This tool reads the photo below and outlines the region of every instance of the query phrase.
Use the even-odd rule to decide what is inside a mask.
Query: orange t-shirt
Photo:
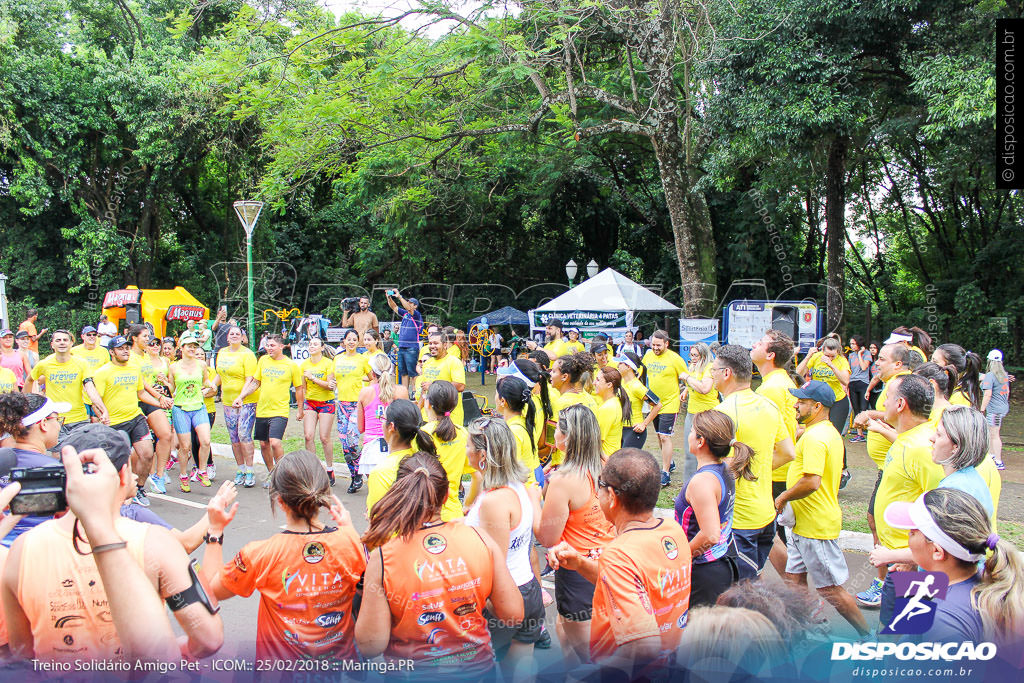
[[[0,610],[0,646],[8,644],[9,639],[6,624],[2,610]],[[9,552],[7,548],[1,545],[0,546],[0,574],[1,576]]]
[[[79,545],[86,556],[74,551],[71,534],[60,526],[56,520],[48,520],[25,532],[21,537],[22,547],[16,596],[31,625],[34,657],[41,660],[78,661],[97,659],[122,659],[123,651],[111,615],[106,594],[88,545],[80,540]],[[121,517],[115,519],[115,528],[119,536],[126,541],[129,553],[140,567],[145,567],[144,552],[145,535],[150,525]]]
[[[267,539],[246,544],[233,559],[221,569],[220,578],[223,585],[237,595],[248,597],[257,589],[261,595],[257,623],[256,649],[258,658],[282,660],[327,656],[350,659],[355,657],[354,628],[352,601],[366,565],[366,556],[358,536],[351,526],[341,528],[329,527],[317,532],[308,533],[282,532]]]
[[[594,591],[590,643],[591,658],[596,662],[613,654],[619,646],[648,636],[660,636],[663,655],[669,655],[678,647],[687,619],[691,587],[691,558],[687,536],[674,520],[662,519],[652,528],[630,528],[617,537],[603,549],[598,560],[599,580]]]
[[[35,337],[38,334],[36,326],[31,321],[27,320],[19,324],[18,331],[26,331],[31,337]],[[34,352],[38,353],[38,340],[31,340],[28,347]]]
[[[571,510],[562,533],[560,540],[565,542],[580,553],[586,555],[591,551],[605,546],[615,538],[614,527],[607,519],[601,509],[596,494],[592,491],[590,498],[586,504],[575,510]],[[593,480],[589,472],[586,479],[593,485]]]
[[[393,659],[414,659],[420,671],[420,664],[441,667],[458,667],[460,672],[468,674],[467,667],[487,671],[493,666],[493,654],[490,637],[483,611],[492,587],[493,563],[491,552],[476,530],[459,521],[451,521],[420,529],[406,541],[399,537],[391,540],[380,549],[383,566],[383,584],[392,615],[392,629],[386,656]]]

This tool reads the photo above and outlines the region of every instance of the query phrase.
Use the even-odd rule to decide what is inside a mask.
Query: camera
[[[355,313],[359,311],[359,297],[348,297],[342,300],[341,305],[342,310],[346,311],[349,313]]]
[[[10,503],[11,513],[17,515],[48,516],[67,510],[66,487],[66,473],[63,465],[57,464],[29,468],[17,467],[11,469],[10,482],[20,482],[22,488]],[[89,474],[89,465],[83,465],[83,471]]]

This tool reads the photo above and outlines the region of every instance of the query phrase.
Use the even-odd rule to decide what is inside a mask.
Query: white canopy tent
[[[560,318],[566,328],[577,327],[585,338],[599,332],[605,332],[616,337],[632,327],[634,314],[638,312],[677,312],[678,307],[611,268],[607,268],[595,276],[583,282],[560,296],[529,312],[532,333],[543,329],[550,318]]]

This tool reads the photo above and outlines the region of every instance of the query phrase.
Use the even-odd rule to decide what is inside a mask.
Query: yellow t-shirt
[[[414,453],[413,447],[392,452],[367,476],[367,512],[369,513],[374,505],[384,496],[396,480],[398,468],[403,460]]]
[[[460,347],[458,345],[452,344],[449,348],[447,356],[448,355],[456,359],[461,361],[462,352]]]
[[[882,469],[887,453],[892,445],[890,441],[883,436],[875,432],[868,430],[867,435],[866,447],[869,455],[880,470]],[[887,381],[883,385],[874,407],[877,410],[884,412],[884,406],[887,394],[889,384]],[[910,371],[901,371],[894,376],[901,376],[910,374]]]
[[[970,401],[966,394],[961,390],[957,389],[951,395],[949,402],[954,405],[971,407]]]
[[[602,453],[607,457],[621,448],[623,427],[622,420],[622,406],[617,397],[613,395],[599,405],[596,414],[600,428]]]
[[[311,362],[310,358],[304,359],[300,365],[300,374],[302,374],[306,389],[305,397],[307,400],[322,401],[334,401],[334,393],[331,389],[324,388],[305,378],[304,374],[307,370],[311,370],[317,380],[327,382],[334,372],[334,362],[329,358],[322,356],[320,362],[315,364]]]
[[[543,346],[543,350],[550,353],[549,355],[553,354],[555,358],[556,358],[573,353],[568,346],[568,342],[563,339],[559,339],[548,343]]]
[[[747,388],[730,394],[715,408],[729,416],[736,426],[736,440],[753,448],[752,471],[757,478],[754,482],[742,478],[736,479],[736,496],[733,521],[733,528],[743,530],[761,529],[773,521],[776,515],[771,483],[772,457],[776,445],[790,437],[775,403]]]
[[[535,414],[534,431],[533,435],[535,443],[540,446],[541,436],[546,428],[546,420],[543,408],[542,400],[540,394],[535,394],[531,397],[535,410]],[[557,406],[556,399],[557,393],[553,387],[549,386],[549,400],[552,404],[553,418],[557,416]],[[549,438],[548,443],[552,443]]]
[[[84,345],[80,344],[71,348],[70,353],[74,356],[81,358],[89,365],[90,369],[94,371],[103,365],[110,361],[110,354],[106,349],[98,345],[92,350],[86,349]]]
[[[640,380],[634,377],[633,379],[623,384],[623,386],[629,398],[631,406],[631,417],[629,426],[631,426],[642,423],[644,418],[642,411],[645,397],[647,395],[648,389]]]
[[[447,498],[441,510],[442,521],[450,521],[464,517],[463,508],[458,497],[463,471],[468,468],[468,461],[466,455],[468,436],[467,429],[456,423],[456,436],[452,441],[444,442],[434,433],[439,422],[433,421],[423,425],[423,430],[432,435],[438,454],[438,458],[448,477],[449,490]]]
[[[1001,477],[994,461],[990,455],[987,455],[975,468],[984,480],[992,498],[993,504],[993,514],[991,519],[993,533],[996,531],[999,496],[1001,492]]]
[[[336,390],[338,400],[347,402],[358,401],[360,392],[364,385],[363,380],[370,371],[368,356],[359,354],[350,355],[346,353],[342,353],[334,357],[334,373],[337,385]]]
[[[17,378],[11,370],[4,367],[0,367],[0,393],[7,393],[17,391]]]
[[[109,362],[93,373],[94,384],[99,395],[107,409],[111,425],[118,425],[129,421],[142,414],[139,405],[138,392],[144,390],[142,373],[138,365],[129,362],[122,367]]]
[[[837,402],[847,395],[843,385],[832,369],[825,363],[822,352],[815,352],[811,357],[806,366],[813,380],[825,382],[832,388]],[[848,360],[840,354],[831,361],[837,370],[849,373],[851,369]]]
[[[679,412],[680,406],[680,395],[679,376],[689,368],[686,363],[677,353],[667,348],[661,355],[657,355],[651,350],[647,351],[642,360],[648,371],[647,375],[648,385],[653,392],[660,397],[662,404],[661,414],[675,414]]]
[[[821,479],[820,487],[808,496],[791,502],[795,518],[794,533],[807,538],[826,540],[837,539],[841,530],[842,516],[838,500],[839,483],[842,471],[844,444],[841,436],[830,421],[826,419],[807,428],[795,446],[795,458],[791,463],[786,483],[788,489],[805,475],[819,475]]]
[[[418,357],[419,361],[424,361],[430,356],[429,349],[429,345],[425,344],[419,350]]]
[[[298,364],[289,358],[283,356],[280,360],[274,360],[268,354],[258,359],[254,378],[261,383],[260,394],[256,410],[256,417],[289,417],[289,407],[290,399],[289,386],[297,387],[302,386],[303,379]]]
[[[83,399],[83,387],[85,380],[92,377],[92,371],[86,361],[76,356],[70,356],[67,363],[58,362],[56,354],[52,354],[37,363],[32,370],[30,376],[32,380],[37,381],[41,378],[45,378],[45,394],[51,401],[68,403],[72,406],[67,412],[62,414],[67,424],[88,421],[89,417],[85,409]]]
[[[423,384],[437,380],[445,380],[457,384],[465,384],[466,380],[464,367],[460,360],[449,354],[440,359],[430,358],[422,365],[422,372],[420,376],[421,388]],[[458,392],[458,402],[450,417],[457,426],[462,426],[464,418],[462,393]]]
[[[779,410],[786,428],[787,432],[792,440],[796,442],[796,421],[795,406],[798,400],[788,390],[797,388],[785,369],[777,368],[764,376],[761,383],[757,389],[756,393],[769,399]],[[791,463],[787,463],[772,471],[772,482],[785,482]]]
[[[586,349],[583,343],[579,341],[574,342],[570,341],[565,341],[564,346],[565,352],[561,355],[564,355],[584,352]]]
[[[229,406],[236,400],[245,384],[246,377],[255,377],[257,362],[255,354],[249,349],[241,346],[238,351],[233,351],[228,347],[224,347],[217,353],[215,371],[220,378],[222,389],[222,401],[224,405]],[[260,391],[257,389],[243,400],[244,404],[258,403]]]
[[[558,395],[556,400],[554,395],[551,396],[552,406],[556,422],[561,411],[569,406],[579,404],[588,407],[596,416],[598,407],[596,402],[592,395],[586,392],[583,391],[579,392],[568,392]],[[552,453],[551,462],[556,465],[561,464],[564,458],[564,452],[553,449]],[[550,443],[554,446],[553,439]]]
[[[930,440],[935,431],[927,421],[899,435],[888,450],[882,471],[882,478],[875,497],[874,515],[877,534],[882,545],[890,549],[908,548],[908,534],[906,530],[892,528],[885,523],[884,511],[891,503],[899,501],[912,502],[925,492],[935,488],[945,475],[943,469],[932,460],[932,445]]]
[[[537,420],[535,416],[535,428],[533,436],[527,430],[524,417],[520,415],[508,419],[507,423],[515,438],[517,445],[517,456],[519,460],[529,472],[527,484],[536,484],[535,470],[540,464],[535,445],[531,445],[531,440],[537,433],[536,426]]]
[[[712,386],[710,391],[706,393],[697,392],[692,386],[687,385],[688,397],[687,412],[690,414],[695,414],[712,409],[718,405],[719,401],[719,393],[712,381]],[[711,377],[711,364],[708,363],[699,376],[694,375],[695,380],[702,381]]]

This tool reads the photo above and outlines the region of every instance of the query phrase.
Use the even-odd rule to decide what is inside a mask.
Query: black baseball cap
[[[96,328],[90,325],[86,325],[88,326],[83,327],[80,334],[83,335],[95,333],[98,332]]]
[[[122,346],[130,344],[130,342],[127,337],[123,336],[118,336],[112,338],[109,343],[107,349],[112,350],[118,348]]]
[[[411,297],[407,299],[408,302],[418,307],[420,306],[420,302],[417,298]]]
[[[16,340],[17,339],[21,339],[26,338],[30,336],[28,332],[24,330],[19,330],[15,335]]]
[[[546,326],[553,326],[558,328],[561,330],[563,327],[563,323],[561,319],[557,318],[551,318],[546,322]]]
[[[118,471],[130,461],[131,444],[127,434],[100,423],[92,423],[74,428],[59,444],[58,450],[69,444],[79,452],[89,449],[98,448],[104,450],[114,466]]]

